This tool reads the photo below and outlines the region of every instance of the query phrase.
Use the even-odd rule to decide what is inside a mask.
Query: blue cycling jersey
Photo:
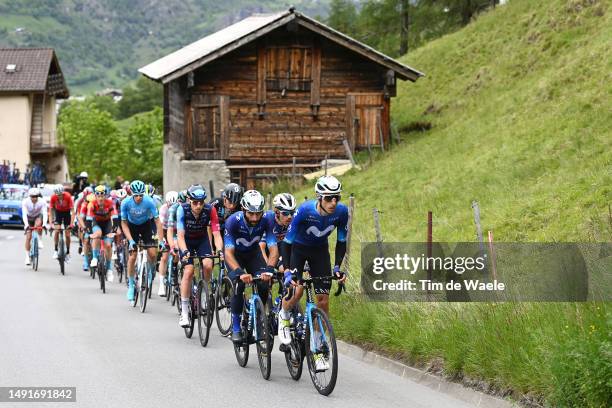
[[[184,231],[186,239],[197,239],[208,238],[208,227],[211,222],[211,229],[213,232],[218,231],[218,223],[215,208],[209,204],[205,204],[198,218],[192,211],[190,203],[183,203],[176,209],[176,225],[177,231]]]
[[[176,214],[177,210],[180,205],[180,203],[176,202],[169,208],[168,213],[168,218],[167,223],[168,227],[175,227],[176,225]]]
[[[273,213],[271,218],[268,213],[264,214],[258,224],[252,227],[247,224],[243,212],[237,212],[229,217],[226,221],[225,225],[224,244],[225,248],[234,248],[239,252],[246,252],[258,248],[258,243],[266,236],[265,240],[268,247],[276,246],[277,242],[272,229],[272,225],[274,220]]]
[[[272,221],[272,229],[276,239],[278,243],[279,242],[283,241],[287,232],[289,225],[285,226],[282,225],[277,223],[274,211],[271,211],[271,210],[266,212],[266,216],[269,217]],[[264,232],[264,237],[263,237],[265,240],[266,235]]]
[[[337,241],[342,242],[346,241],[348,226],[348,209],[343,203],[338,203],[334,213],[324,216],[320,215],[316,208],[317,200],[309,200],[301,205],[296,212],[285,237],[284,242],[291,244],[296,243],[308,246],[318,246],[327,244],[329,236],[336,227],[338,228]]]
[[[137,204],[134,200],[133,195],[123,200],[121,204],[121,220],[127,220],[130,224],[141,225],[148,221],[148,220],[158,218],[158,212],[154,202],[150,197],[144,195],[140,204]]]

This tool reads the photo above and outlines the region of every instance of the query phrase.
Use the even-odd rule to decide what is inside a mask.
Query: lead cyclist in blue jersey
[[[129,247],[130,253],[128,261],[128,291],[127,296],[129,301],[133,301],[135,292],[134,283],[134,267],[136,260],[136,240],[142,240],[145,245],[150,246],[147,250],[148,260],[149,264],[154,266],[157,254],[157,248],[154,247],[153,230],[153,226],[155,226],[159,241],[160,249],[164,248],[163,237],[163,230],[154,201],[150,197],[145,195],[145,185],[142,181],[136,180],[130,184],[132,195],[121,202],[121,223],[123,232],[129,243]]]
[[[272,229],[272,221],[270,217],[263,215],[265,201],[260,192],[254,190],[250,190],[245,192],[241,200],[242,211],[234,214],[228,218],[224,235],[225,261],[229,272],[229,276],[232,281],[237,281],[236,290],[231,300],[232,324],[232,341],[239,343],[243,341],[240,326],[240,321],[244,300],[243,295],[245,284],[252,283],[252,277],[261,275],[262,280],[257,283],[258,292],[265,306],[268,296],[269,282],[274,273],[276,264],[279,256],[276,239]],[[259,247],[259,243],[265,234],[270,253],[267,264]]]
[[[346,276],[339,270],[346,251],[346,245],[348,218],[348,208],[340,202],[341,196],[341,184],[334,176],[323,176],[317,180],[315,187],[317,199],[307,201],[299,207],[294,216],[284,240],[285,244],[281,249],[282,261],[285,270],[284,277],[284,285],[295,285],[295,279],[300,280],[306,261],[309,265],[311,277],[332,276],[328,238],[337,227],[337,238],[333,273],[337,275],[340,283],[344,283]],[[296,287],[292,298],[283,300],[279,318],[278,336],[283,344],[291,344],[289,325],[290,311],[302,296],[303,291],[302,287]],[[331,285],[331,281],[315,281],[314,285],[317,307],[329,315],[328,301]],[[317,369],[326,369],[330,366],[324,358],[316,359]]]

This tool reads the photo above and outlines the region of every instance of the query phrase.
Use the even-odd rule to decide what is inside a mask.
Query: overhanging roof
[[[64,80],[60,67],[53,49],[49,48],[0,48],[0,92],[43,92],[52,91],[60,97],[69,97],[69,92]],[[49,75],[53,64],[57,74]],[[14,70],[9,70],[7,66],[14,66]]]
[[[281,13],[262,15],[254,15],[203,38],[153,62],[139,69],[139,72],[151,79],[165,83],[169,82],[186,74],[268,33],[277,28],[281,27],[294,20],[300,25],[327,38],[332,41],[356,52],[378,64],[394,71],[399,78],[415,81],[424,74],[387,56],[376,50],[311,18],[290,9]]]

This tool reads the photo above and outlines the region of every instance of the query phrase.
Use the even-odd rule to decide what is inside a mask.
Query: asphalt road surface
[[[52,259],[52,240],[45,235],[38,272],[24,265],[24,236],[22,230],[3,228],[0,232],[0,283],[0,387],[51,386],[76,386],[76,403],[0,403],[0,407],[53,406],[112,407],[226,407],[235,406],[356,407],[469,407],[466,403],[367,364],[340,354],[338,380],[334,392],[328,397],[320,396],[312,386],[306,366],[300,381],[295,382],[289,376],[283,355],[277,350],[279,342],[275,341],[271,379],[267,382],[261,377],[253,345],[247,368],[238,367],[230,340],[220,336],[214,322],[207,348],[200,347],[196,327],[192,339],[187,339],[178,324],[176,309],[157,296],[157,286],[144,314],[127,302],[125,284],[107,283],[107,294],[101,294],[98,282],[81,269],[81,259],[73,242],[72,249],[73,260],[67,265],[65,276],[60,275],[58,262]]]

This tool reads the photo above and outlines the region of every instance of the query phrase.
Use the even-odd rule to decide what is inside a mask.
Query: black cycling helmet
[[[233,204],[238,204],[240,201],[242,197],[242,189],[238,184],[234,183],[229,183],[225,188],[222,194],[223,198],[227,198],[229,202]]]

